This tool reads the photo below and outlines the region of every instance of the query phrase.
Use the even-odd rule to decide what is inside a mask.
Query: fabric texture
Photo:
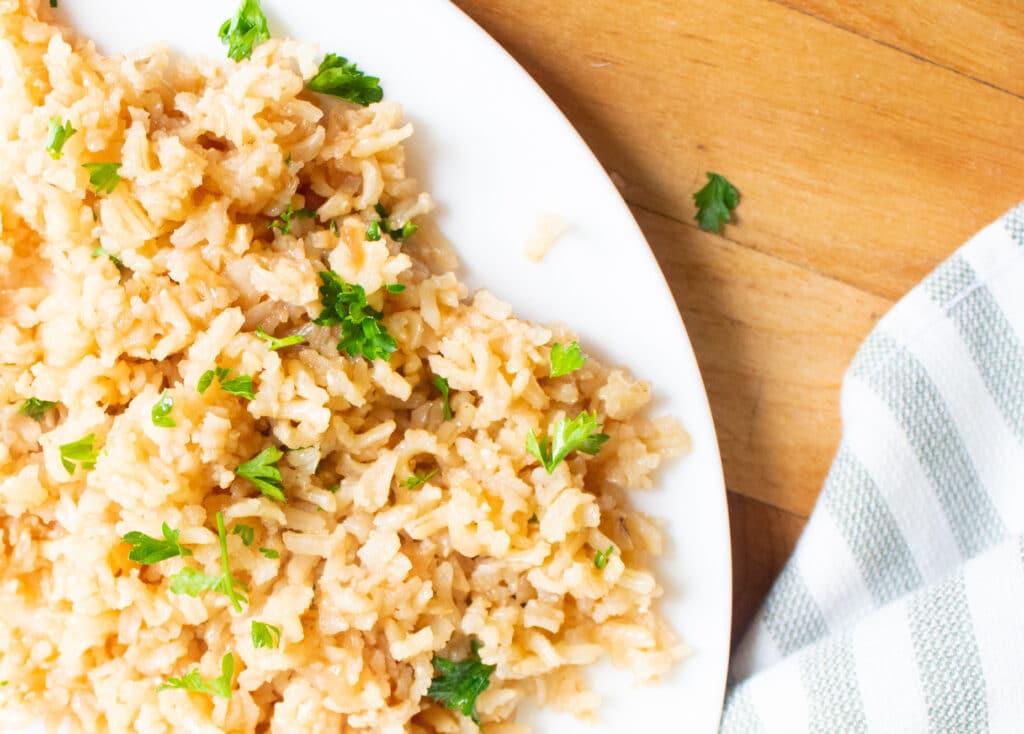
[[[1023,204],[975,236],[894,307],[865,340],[848,371],[842,389],[843,438],[812,517],[791,558],[734,655],[721,728],[722,734],[879,732],[957,734],[1024,732],[1024,430],[1024,208]]]

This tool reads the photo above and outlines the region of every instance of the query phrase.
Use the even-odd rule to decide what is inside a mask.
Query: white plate
[[[667,592],[661,609],[694,652],[656,686],[637,688],[622,671],[599,670],[593,682],[605,700],[596,723],[583,723],[562,715],[526,713],[538,732],[588,734],[639,731],[713,732],[717,729],[726,671],[731,611],[731,563],[724,485],[711,416],[693,352],[664,278],[629,211],[597,161],[557,108],[511,57],[455,7],[439,0],[264,0],[273,34],[311,41],[358,62],[361,68],[380,77],[387,98],[402,102],[416,130],[412,147],[412,171],[439,202],[438,222],[463,261],[463,276],[472,287],[486,287],[513,305],[517,314],[542,322],[562,321],[578,332],[586,350],[612,362],[626,365],[654,385],[657,411],[677,415],[693,437],[693,452],[659,475],[659,488],[640,497],[640,505],[666,522],[668,551],[658,571]],[[236,0],[176,0],[171,4],[122,0],[60,0],[60,13],[108,53],[165,41],[178,50],[224,58],[216,30],[237,6]],[[570,228],[539,266],[523,257],[524,244],[542,214],[562,216]]]

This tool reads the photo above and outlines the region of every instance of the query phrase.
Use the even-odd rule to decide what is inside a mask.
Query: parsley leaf
[[[167,682],[161,685],[156,689],[160,691],[170,689],[181,689],[214,695],[229,699],[231,695],[231,686],[234,674],[234,659],[232,653],[227,653],[221,660],[221,675],[217,678],[207,681],[203,679],[198,669],[194,669],[181,678],[169,678]]]
[[[394,339],[388,332],[382,321],[384,314],[368,305],[365,292],[362,286],[346,283],[334,271],[321,271],[320,276],[322,283],[319,289],[321,302],[325,308],[313,322],[322,326],[341,325],[341,338],[337,345],[338,351],[354,357],[362,356],[369,360],[380,359],[388,360],[397,347]]]
[[[587,357],[581,353],[578,342],[574,341],[565,346],[557,342],[552,345],[550,356],[550,377],[558,377],[568,374],[581,368]]]
[[[434,375],[432,382],[442,395],[442,407],[444,420],[450,420],[454,417],[450,405],[449,394],[449,385],[447,379],[438,375]]]
[[[245,547],[250,547],[254,541],[254,529],[249,525],[238,523],[232,528],[232,534],[240,536]]]
[[[91,255],[94,259],[101,256],[107,256],[110,260],[122,273],[127,269],[122,260],[115,254],[108,251],[101,245],[99,245],[92,251]]]
[[[279,552],[275,550],[270,548],[260,547],[259,552],[267,558],[270,559],[276,559],[280,557]]]
[[[258,649],[263,648],[275,648],[279,646],[280,642],[280,629],[276,626],[260,622],[253,620],[251,627],[251,637],[254,648]]]
[[[172,428],[176,426],[176,422],[169,416],[173,408],[173,397],[168,390],[164,390],[160,398],[151,410],[151,419],[154,425],[162,427]]]
[[[268,228],[277,229],[282,235],[289,234],[293,223],[293,219],[306,218],[312,218],[316,216],[316,211],[312,209],[304,208],[297,210],[293,209],[293,204],[289,203],[286,209],[275,219],[268,223]]]
[[[58,446],[62,464],[69,475],[73,475],[76,467],[74,462],[78,462],[83,469],[92,469],[95,465],[99,452],[92,447],[95,440],[95,434],[91,433],[78,440]]]
[[[235,16],[225,21],[220,28],[218,34],[222,43],[228,46],[228,57],[236,61],[240,61],[250,57],[255,47],[270,38],[269,30],[266,17],[263,12],[258,0],[242,0]]]
[[[184,568],[170,578],[170,589],[173,593],[184,594],[195,597],[206,591],[214,591],[227,596],[236,612],[242,612],[242,604],[248,601],[244,593],[249,589],[231,574],[229,565],[227,547],[227,537],[222,513],[217,512],[216,521],[220,550],[222,573],[217,577],[208,576],[196,569],[189,567]]]
[[[129,559],[143,565],[153,564],[173,557],[180,556],[184,557],[194,555],[191,550],[182,546],[177,539],[180,534],[180,530],[173,530],[165,521],[162,525],[163,540],[155,538],[138,531],[129,532],[122,537],[122,543],[129,544],[133,546],[129,554]]]
[[[49,118],[49,125],[46,148],[52,159],[59,160],[62,156],[62,150],[66,141],[78,131],[71,125],[70,121],[61,122],[60,118],[54,117]]]
[[[329,52],[320,64],[317,74],[307,82],[307,87],[313,91],[334,96],[364,106],[380,101],[383,97],[383,91],[379,85],[379,78],[366,75],[358,69],[355,63],[349,63],[347,59]]]
[[[393,294],[398,294],[403,292],[407,287],[403,284],[390,284],[385,286],[386,292]]]
[[[280,502],[285,502],[286,498],[283,492],[283,481],[282,476],[276,465],[284,454],[276,447],[272,446],[265,449],[251,459],[238,466],[235,471],[235,475],[248,479],[266,496]]]
[[[583,411],[574,420],[562,419],[554,426],[550,436],[545,436],[539,441],[533,429],[528,432],[526,450],[538,459],[549,474],[553,472],[555,467],[573,451],[578,451],[592,455],[598,454],[602,445],[610,438],[607,434],[598,432],[600,427],[596,415]]]
[[[302,335],[298,334],[280,338],[275,337],[270,335],[265,332],[262,326],[258,326],[255,332],[256,336],[261,339],[268,342],[270,351],[274,351],[294,345],[304,343],[307,339]]]
[[[402,487],[409,490],[414,490],[418,489],[430,479],[434,477],[439,472],[436,468],[424,474],[413,473],[399,485]]]
[[[18,410],[19,414],[29,417],[40,422],[46,413],[58,404],[54,401],[43,400],[35,397],[30,397],[24,401]]]
[[[374,208],[380,219],[373,222],[368,226],[366,234],[367,239],[371,241],[375,241],[380,239],[380,234],[382,229],[386,232],[397,242],[401,242],[410,237],[418,230],[418,226],[411,221],[407,221],[399,228],[392,229],[389,220],[387,210],[381,203],[377,203]]]
[[[89,163],[83,164],[83,168],[89,171],[89,182],[97,194],[102,192],[109,194],[113,192],[121,180],[118,170],[122,164],[119,162],[109,162],[105,163]]]
[[[365,234],[366,241],[378,241],[381,239],[380,222],[379,220],[373,220],[367,227]]]
[[[459,663],[435,655],[432,660],[432,664],[438,675],[432,679],[427,695],[450,710],[457,710],[469,717],[477,724],[481,724],[476,709],[476,699],[490,686],[490,677],[497,666],[483,664],[479,656],[480,643],[474,639],[471,643],[472,652],[469,657]]]
[[[595,567],[599,570],[603,570],[605,568],[610,557],[615,550],[615,546],[610,546],[605,552],[597,551],[595,555],[594,562]]]
[[[731,221],[731,212],[738,205],[739,193],[735,187],[719,173],[707,172],[708,183],[693,196],[694,200],[698,210],[695,218],[702,230],[719,233],[722,222]]]
[[[252,385],[252,377],[247,375],[241,375],[231,378],[231,369],[215,366],[214,370],[209,370],[204,373],[197,384],[197,390],[201,395],[209,388],[215,378],[224,392],[251,400],[255,398]]]

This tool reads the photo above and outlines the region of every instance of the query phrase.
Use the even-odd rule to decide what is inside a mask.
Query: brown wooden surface
[[[732,524],[735,579],[734,631],[746,626],[794,544],[815,501],[841,433],[837,396],[843,371],[863,337],[889,306],[970,235],[1024,197],[1024,8],[1018,0],[732,0],[456,0],[458,4],[504,45],[542,85],[587,140],[628,200],[670,281],[704,374],[722,447]],[[716,237],[695,228],[692,197],[709,169],[724,174],[742,191],[736,221]]]

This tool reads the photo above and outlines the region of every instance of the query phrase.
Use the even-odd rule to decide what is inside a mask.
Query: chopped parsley
[[[228,46],[228,57],[236,61],[240,61],[250,57],[254,48],[270,38],[269,30],[266,17],[262,10],[259,0],[242,0],[235,15],[224,22],[220,28],[218,34],[222,43]]]
[[[329,52],[320,65],[317,73],[307,83],[307,87],[313,91],[334,96],[364,106],[380,101],[383,97],[383,91],[379,84],[379,78],[367,75],[358,69],[355,63],[351,63],[345,58]]]
[[[404,480],[400,485],[402,487],[409,490],[415,490],[419,488],[438,473],[438,469],[435,468],[428,472],[423,474],[414,473]]]
[[[552,345],[550,356],[550,377],[557,377],[565,375],[580,369],[586,360],[586,356],[582,354],[578,342],[574,341],[565,346],[557,342]]]
[[[574,420],[563,419],[554,425],[550,436],[545,436],[539,440],[532,428],[528,433],[525,449],[538,459],[549,474],[553,472],[555,467],[574,451],[578,451],[595,456],[610,436],[599,432],[600,427],[596,415],[583,411]]]
[[[276,218],[268,224],[268,228],[275,229],[283,235],[289,234],[292,226],[294,219],[309,218],[313,218],[317,215],[315,210],[306,208],[295,210],[290,202],[286,209]]]
[[[251,637],[254,648],[258,649],[263,648],[275,648],[279,646],[280,640],[280,629],[276,626],[253,620],[251,627]]]
[[[477,698],[490,686],[490,677],[497,666],[483,664],[478,654],[481,644],[474,639],[471,643],[471,655],[461,662],[452,661],[435,655],[432,660],[432,664],[437,674],[432,680],[427,695],[446,708],[459,711],[479,725],[480,721],[476,708]]]
[[[176,422],[169,416],[173,408],[173,397],[168,390],[164,390],[160,398],[151,410],[151,418],[154,425],[161,427],[172,428],[176,426]]]
[[[93,259],[103,256],[107,256],[112,263],[117,267],[119,271],[123,272],[127,269],[120,257],[115,254],[108,251],[101,244],[92,251],[91,255]]]
[[[606,566],[610,557],[615,550],[615,546],[611,546],[605,551],[597,551],[594,558],[594,565],[599,570],[603,570]]]
[[[221,660],[221,676],[208,681],[203,679],[198,669],[194,669],[181,678],[169,678],[167,682],[161,685],[156,689],[160,691],[170,689],[182,689],[230,699],[235,665],[232,653],[227,653]]]
[[[249,480],[266,496],[276,501],[285,502],[286,498],[283,492],[283,478],[276,464],[282,458],[283,454],[277,447],[272,446],[265,449],[251,459],[238,466],[235,471],[236,475]]]
[[[53,8],[57,8],[58,6],[58,0],[49,0],[49,7]]]
[[[254,395],[251,376],[241,375],[230,377],[231,369],[215,366],[214,370],[208,370],[202,374],[197,385],[197,390],[201,395],[209,388],[215,378],[224,392],[251,400],[254,399]]]
[[[273,549],[264,547],[260,547],[259,552],[267,558],[270,559],[278,559],[280,556],[279,552]]]
[[[129,554],[129,559],[143,565],[153,564],[170,558],[179,556],[184,557],[194,555],[191,550],[181,545],[177,540],[181,531],[172,529],[165,521],[162,525],[163,539],[155,538],[138,531],[129,532],[122,537],[122,542],[133,546]]]
[[[29,417],[40,422],[46,413],[58,404],[54,401],[43,400],[35,397],[30,397],[24,401],[18,410],[19,414]]]
[[[404,292],[407,287],[403,284],[390,284],[385,286],[386,292],[393,294],[398,294]]]
[[[238,523],[232,529],[232,534],[240,536],[245,547],[250,547],[254,541],[254,529],[249,525]]]
[[[62,464],[69,475],[73,475],[76,467],[75,461],[84,469],[92,469],[95,465],[99,452],[92,447],[95,440],[95,434],[91,433],[78,440],[58,446]]]
[[[366,240],[371,241],[378,241],[381,239],[380,220],[374,220],[366,227],[365,236]]]
[[[320,276],[322,283],[319,289],[323,310],[313,323],[323,326],[341,325],[341,338],[337,345],[337,350],[352,357],[364,357],[369,360],[380,359],[388,360],[397,347],[394,339],[388,332],[382,321],[384,314],[368,305],[365,292],[362,286],[346,283],[334,271],[321,271]]]
[[[452,419],[453,415],[450,404],[449,391],[450,393],[449,385],[447,379],[438,375],[434,375],[432,382],[440,393],[442,398],[442,404],[443,418],[447,421]]]
[[[265,332],[262,326],[258,326],[255,333],[258,338],[267,342],[271,351],[275,351],[298,344],[304,343],[307,339],[302,335],[298,334],[280,338],[275,337],[270,335]]]
[[[222,512],[215,514],[220,550],[222,574],[214,577],[208,576],[194,568],[186,567],[170,578],[170,589],[173,593],[184,594],[195,597],[206,591],[213,591],[226,595],[237,613],[242,611],[242,604],[248,601],[245,593],[248,589],[231,574],[229,564],[227,548],[227,536]]]
[[[406,221],[400,228],[392,228],[389,220],[389,216],[385,207],[381,203],[377,203],[374,208],[380,218],[369,225],[366,232],[368,240],[379,240],[381,231],[387,232],[396,242],[401,242],[410,237],[418,230],[418,226],[410,221]]]
[[[83,164],[83,168],[89,171],[89,183],[97,194],[102,192],[109,194],[113,192],[121,180],[118,170],[122,164],[119,162],[108,162],[104,163],[89,163]]]
[[[720,233],[721,223],[731,221],[731,211],[735,209],[739,200],[739,193],[735,187],[719,173],[707,172],[708,183],[693,196],[697,209],[696,220],[702,230]]]
[[[77,132],[69,121],[61,122],[60,118],[54,117],[49,118],[49,127],[46,145],[46,149],[53,160],[59,160],[63,154],[62,150],[65,142]]]
[[[338,226],[336,221],[332,219],[329,224],[329,228],[332,234],[337,238],[340,234]]]

